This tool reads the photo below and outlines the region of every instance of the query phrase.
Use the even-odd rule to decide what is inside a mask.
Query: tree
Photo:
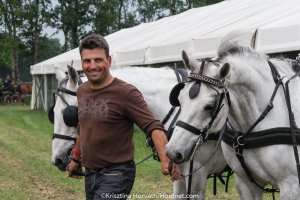
[[[60,44],[59,40],[56,38],[52,39],[54,38],[49,39],[48,37],[42,36],[44,37],[40,37],[39,50],[39,54],[40,56],[38,62],[41,62],[47,59],[51,58],[60,54],[64,52],[63,49]]]
[[[92,31],[103,35],[107,35],[111,33],[121,29],[122,13],[124,5],[124,0],[113,0],[107,1],[103,0],[99,1],[95,0],[97,1],[94,1],[95,11],[95,17],[93,21]]]
[[[8,43],[6,44],[7,50],[10,54],[10,58],[6,60],[6,61],[10,62],[9,66],[10,65],[12,69],[12,77],[15,84],[19,82],[19,78],[18,61],[19,57],[18,56],[18,49],[19,51],[18,42],[19,32],[22,25],[23,17],[22,13],[23,11],[23,6],[21,1],[17,0],[1,0],[0,5],[1,23],[3,27],[3,32],[5,33],[8,40]]]
[[[66,51],[73,48],[77,47],[79,38],[87,33],[86,29],[90,24],[91,20],[92,20],[95,9],[92,3],[93,0],[58,0],[58,4],[53,7],[52,12],[50,25],[54,28],[63,31],[65,38],[64,50]]]
[[[22,34],[23,38],[27,43],[29,45],[33,55],[33,64],[37,63],[39,59],[39,39],[44,26],[45,26],[47,21],[49,21],[49,14],[47,10],[47,7],[49,7],[51,2],[50,0],[25,0],[26,4],[24,6],[24,18]]]
[[[63,53],[62,48],[60,44],[58,39],[50,39],[44,36],[40,36],[38,40],[39,40],[38,53],[39,57],[38,58],[37,63],[46,60],[62,53]],[[29,81],[31,81],[30,66],[35,63],[32,63],[32,55],[33,55],[31,50],[26,43],[22,43],[18,46],[20,46],[20,50],[19,55],[20,59],[19,60],[20,80],[28,82]]]

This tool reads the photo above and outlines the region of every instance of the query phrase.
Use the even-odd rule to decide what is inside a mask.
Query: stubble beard
[[[89,81],[93,84],[99,84],[103,82],[103,80],[104,82],[107,75],[107,70],[104,70],[100,72],[99,76],[95,77],[91,76],[89,77]]]

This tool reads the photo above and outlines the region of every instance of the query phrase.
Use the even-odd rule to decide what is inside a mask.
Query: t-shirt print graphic
[[[102,98],[92,99],[80,98],[78,102],[78,111],[79,117],[95,117],[106,118],[108,115],[109,108],[108,103],[111,100],[109,99]]]

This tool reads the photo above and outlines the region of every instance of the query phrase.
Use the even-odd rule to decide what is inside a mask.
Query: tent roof
[[[212,57],[216,55],[216,52],[221,39],[232,30],[244,30],[244,40],[249,43],[255,32],[255,49],[263,53],[271,53],[300,50],[300,4],[298,0],[226,0],[222,2],[208,6],[191,9],[178,15],[163,18],[154,22],[142,24],[131,28],[121,30],[105,37],[109,43],[113,60],[113,66],[154,64],[157,63],[177,61],[181,60],[181,52],[184,48],[191,56],[197,58]],[[54,67],[65,67],[73,61],[75,68],[81,69],[79,50],[77,48],[35,65],[31,66],[31,74],[41,74],[54,73]]]

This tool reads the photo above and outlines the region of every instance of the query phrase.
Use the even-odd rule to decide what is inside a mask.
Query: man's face
[[[109,69],[111,65],[111,57],[106,57],[106,55],[104,49],[101,49],[98,48],[94,49],[82,49],[81,54],[82,68],[87,77],[90,82],[94,84],[98,84],[102,82],[106,78],[109,73]]]

